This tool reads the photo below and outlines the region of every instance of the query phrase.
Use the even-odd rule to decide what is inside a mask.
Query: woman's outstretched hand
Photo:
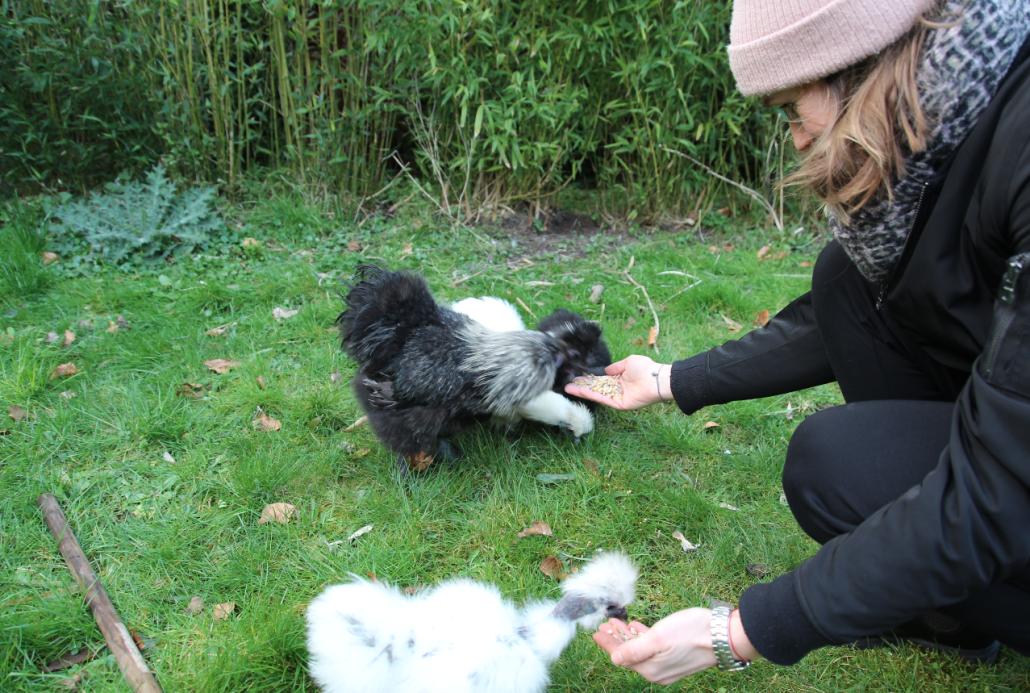
[[[638,622],[626,624],[614,618],[602,624],[593,636],[594,641],[609,654],[614,664],[634,670],[649,681],[665,685],[670,684],[684,677],[714,666],[716,662],[710,632],[710,609],[692,608],[673,613],[649,628]]]
[[[667,364],[660,364],[645,356],[639,355],[632,355],[606,367],[606,374],[616,379],[621,389],[619,393],[610,395],[601,393],[573,383],[566,385],[565,392],[570,395],[595,402],[615,409],[630,410],[641,408],[658,402],[672,399],[670,384],[671,365]]]

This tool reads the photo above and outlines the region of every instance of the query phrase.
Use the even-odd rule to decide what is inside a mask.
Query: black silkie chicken
[[[577,375],[599,371],[594,364],[611,360],[597,325],[569,311],[558,311],[542,321],[540,330],[524,330],[516,313],[504,324],[490,324],[437,303],[423,278],[410,272],[394,272],[370,265],[359,266],[356,278],[345,299],[346,308],[337,319],[345,352],[360,365],[352,387],[375,435],[411,469],[423,470],[436,459],[458,457],[449,439],[473,421],[494,417],[508,422],[529,419],[568,429],[577,439],[593,430],[593,418],[587,407],[560,394],[563,385]]]

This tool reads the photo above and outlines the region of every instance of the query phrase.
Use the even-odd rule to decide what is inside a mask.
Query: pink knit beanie
[[[734,0],[730,30],[729,61],[739,89],[744,95],[766,95],[788,88],[801,85],[832,74],[882,50],[906,33],[922,15],[936,4],[937,0]]]

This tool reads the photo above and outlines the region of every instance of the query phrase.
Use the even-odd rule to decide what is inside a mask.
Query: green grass
[[[408,480],[395,476],[392,460],[367,429],[345,430],[360,414],[346,384],[354,368],[340,352],[332,324],[340,308],[338,278],[348,276],[360,259],[423,271],[442,301],[487,293],[523,303],[538,316],[563,305],[600,321],[616,356],[643,351],[651,316],[642,295],[620,276],[633,257],[633,276],[646,286],[661,316],[660,359],[684,357],[732,336],[722,315],[748,327],[762,308],[774,311],[804,290],[817,243],[794,244],[737,220],[724,225],[717,237],[698,242],[696,232],[513,237],[499,230],[452,231],[417,216],[356,226],[279,197],[240,212],[243,236],[259,238],[264,247],[188,261],[151,274],[111,273],[39,283],[43,270],[27,261],[4,277],[5,286],[35,286],[37,293],[7,292],[0,343],[0,540],[0,689],[7,691],[63,690],[61,680],[83,671],[82,691],[127,690],[35,506],[39,493],[55,493],[126,624],[150,643],[143,652],[167,691],[264,691],[313,689],[305,670],[303,609],[322,588],[354,571],[408,587],[460,574],[495,582],[513,600],[556,596],[559,587],[537,569],[541,559],[555,554],[571,567],[600,547],[625,549],[643,568],[634,615],[646,621],[718,597],[732,600],[753,581],[745,565],[764,562],[776,575],[815,551],[781,503],[779,479],[786,443],[803,413],[840,401],[833,387],[711,408],[688,418],[669,405],[634,413],[599,412],[596,432],[578,446],[553,431],[528,428],[515,440],[473,429],[461,441],[467,459]],[[1030,686],[1028,662],[1007,651],[998,667],[975,668],[908,648],[872,652],[830,647],[787,670],[764,663],[734,677],[707,671],[679,687],[686,690],[837,691],[1016,691]],[[612,667],[585,634],[579,636],[553,669],[553,690],[614,691],[650,690],[642,679]],[[43,665],[81,647],[100,648],[99,658],[72,669],[46,675]],[[299,513],[289,525],[256,523],[265,503],[292,502]],[[278,433],[255,431],[251,424],[258,406],[284,424]],[[550,523],[556,536],[518,539],[516,534],[536,519]],[[230,374],[214,375],[202,363],[216,357],[241,362]],[[216,622],[210,608],[228,600],[239,605],[234,617]],[[670,534],[679,529],[702,548],[686,555]],[[50,380],[54,366],[71,361],[80,371],[68,379]],[[207,388],[201,401],[176,395],[187,381]],[[45,343],[48,331],[78,335],[69,347]],[[573,474],[575,479],[548,485],[536,478],[543,473]],[[291,320],[273,320],[275,306],[300,309]],[[30,418],[15,423],[6,414],[12,404],[26,409]],[[595,283],[606,285],[601,305],[586,300]],[[345,538],[368,523],[375,528],[350,546]],[[193,595],[206,603],[198,616],[185,611]],[[224,337],[206,336],[208,328],[232,324]],[[774,250],[760,262],[755,251],[772,240]],[[712,253],[710,244],[733,243],[733,250]],[[106,330],[122,314],[129,328]]]

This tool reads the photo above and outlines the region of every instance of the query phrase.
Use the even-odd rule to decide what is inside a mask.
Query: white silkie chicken
[[[549,668],[570,642],[578,627],[591,631],[608,617],[626,618],[625,608],[633,599],[638,570],[622,553],[603,553],[561,583],[562,599],[530,602],[519,608],[504,598],[495,586],[462,578],[449,580],[428,591],[407,597],[394,587],[354,577],[353,582],[329,587],[309,605],[307,612],[310,673],[325,693],[535,693],[544,690],[549,681]]]

